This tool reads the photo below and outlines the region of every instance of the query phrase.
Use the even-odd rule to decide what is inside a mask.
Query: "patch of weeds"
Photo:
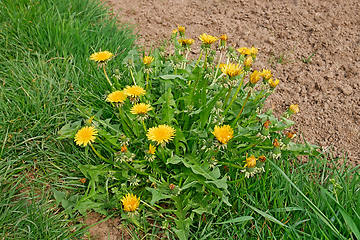
[[[307,58],[303,57],[302,60],[303,63],[307,64],[311,62],[311,58],[316,54],[316,51],[314,52]]]
[[[279,55],[273,54],[275,53],[270,53],[270,58],[269,56],[268,63],[269,63],[271,67],[276,68],[276,65],[279,64],[285,64],[295,61],[293,60],[289,61],[289,57],[294,54],[294,50],[295,50],[298,44],[298,40],[295,45],[291,52],[289,53],[280,53]]]

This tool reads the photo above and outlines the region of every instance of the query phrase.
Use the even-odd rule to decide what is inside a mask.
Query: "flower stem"
[[[145,135],[147,132],[147,131],[144,121],[141,121],[142,124],[144,129]]]
[[[99,158],[110,164],[114,164],[108,159],[107,159],[104,157],[98,152],[96,150],[90,142],[89,146],[90,145],[92,149]]]
[[[134,79],[133,73],[131,67],[129,69],[131,74],[134,85],[136,86],[135,77]]]
[[[200,55],[194,68],[196,68],[200,61],[202,57],[203,51],[202,52],[201,50]]]
[[[150,176],[150,174],[145,172],[140,171],[136,169],[127,162],[125,161],[122,163],[124,163],[132,170],[139,174],[139,175]]]
[[[230,87],[227,95],[225,101],[223,105],[223,108],[224,110],[227,103],[230,96],[231,92],[233,86],[231,85]]]
[[[233,127],[236,123],[240,117],[241,114],[249,98],[251,93],[251,89],[250,89],[247,96],[241,109],[238,115],[234,121],[231,125]]]
[[[221,51],[218,63],[215,74],[213,83],[210,85],[214,85],[217,79],[217,75],[219,70],[219,68],[221,61],[223,53],[222,51]]]
[[[207,66],[207,62],[208,50],[206,50],[205,55],[204,65],[203,67],[205,70]]]
[[[245,74],[243,74],[243,77],[238,87],[236,92],[233,97],[230,103],[226,109],[224,113],[224,115],[226,115],[229,109],[235,100],[240,90],[244,80]]]
[[[244,169],[244,167],[231,163],[221,162],[218,163],[220,164],[233,167],[241,169]]]
[[[113,87],[113,85],[110,81],[106,72],[105,65],[104,63],[103,65],[103,70],[106,78],[111,87]]]
[[[146,84],[147,82],[146,86],[146,90],[150,89],[149,88],[149,73],[147,73]]]
[[[165,156],[164,151],[165,151],[163,146],[161,148],[162,150],[161,151],[162,159],[165,163]]]
[[[123,119],[121,108],[121,106],[117,107],[119,108],[119,115],[121,122],[123,126],[123,128],[127,136],[129,136],[129,135],[125,121]]]

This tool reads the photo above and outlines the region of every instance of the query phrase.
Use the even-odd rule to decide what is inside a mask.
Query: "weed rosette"
[[[107,62],[116,60],[117,55],[107,51],[92,54],[91,57],[104,73],[104,79],[97,80],[109,82],[109,91],[101,109],[89,109],[85,106],[79,106],[79,113],[82,119],[64,125],[59,132],[59,139],[69,138],[74,140],[79,147],[84,149],[87,156],[100,164],[80,164],[78,168],[88,181],[85,193],[65,199],[65,195],[55,190],[55,196],[67,211],[85,214],[87,210],[93,210],[103,214],[113,211],[140,227],[140,220],[150,218],[167,226],[181,239],[187,239],[194,219],[213,214],[216,208],[224,204],[230,206],[228,186],[261,177],[264,171],[272,171],[272,164],[276,164],[280,157],[303,155],[317,155],[316,146],[291,142],[296,133],[285,130],[294,124],[289,118],[300,111],[298,105],[292,105],[279,119],[273,115],[272,109],[263,112],[264,102],[280,82],[278,79],[273,80],[270,69],[256,70],[252,68],[258,53],[256,47],[235,49],[227,46],[227,36],[223,35],[219,38],[205,34],[200,35],[201,49],[199,58],[192,60],[188,57],[195,40],[186,38],[184,27],[179,26],[172,34],[169,46],[162,46],[146,54],[132,49],[115,70],[107,70]]]

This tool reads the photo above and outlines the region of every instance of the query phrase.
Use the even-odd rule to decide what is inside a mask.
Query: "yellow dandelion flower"
[[[245,160],[246,163],[244,167],[246,167],[251,168],[256,166],[256,159],[254,155],[253,155],[250,157],[246,158],[246,162]]]
[[[295,114],[299,112],[299,108],[297,104],[295,105],[290,105],[289,110],[290,112],[295,113]]]
[[[261,75],[258,71],[255,70],[251,75],[250,77],[250,81],[252,84],[256,84],[260,79]]]
[[[135,104],[131,109],[130,112],[135,115],[138,114],[145,114],[149,111],[153,109],[152,108],[150,104],[140,103],[139,104]]]
[[[76,143],[76,144],[80,146],[80,145],[87,146],[87,144],[90,144],[95,141],[96,137],[98,131],[93,127],[91,126],[87,126],[80,129],[75,136],[74,140]]]
[[[256,56],[258,52],[258,49],[254,47],[253,46],[250,50],[250,55],[257,57]]]
[[[154,145],[150,144],[149,147],[148,153],[154,155],[156,151],[156,147]]]
[[[226,41],[228,40],[228,36],[225,34],[223,34],[220,38],[221,40]]]
[[[172,31],[172,34],[176,34],[178,31],[179,30],[175,29]]]
[[[175,134],[175,129],[172,127],[165,124],[164,125],[160,125],[156,127],[151,127],[153,128],[148,129],[147,137],[149,140],[157,142],[157,144],[164,144],[170,141],[174,138]]]
[[[249,49],[245,47],[240,47],[242,48],[236,49],[239,53],[240,51],[240,54],[245,55],[250,55],[251,53],[250,49]]]
[[[249,56],[245,59],[244,64],[245,67],[250,67],[252,65],[253,61],[253,60],[251,56]]]
[[[108,51],[103,51],[94,53],[90,56],[90,60],[93,60],[99,62],[103,62],[109,59],[113,56],[113,53],[112,53]]]
[[[133,212],[139,207],[140,203],[140,197],[137,198],[135,194],[134,196],[133,193],[129,193],[121,199],[122,205],[123,203],[124,211],[129,212]]]
[[[123,90],[126,95],[133,97],[138,97],[144,95],[145,95],[146,91],[146,89],[145,91],[142,87],[135,85],[131,86],[125,86],[127,87]]]
[[[193,44],[195,41],[194,39],[178,39],[178,42],[183,45],[188,45],[188,46]]]
[[[226,64],[221,66],[221,70],[222,72],[230,77],[236,76],[242,73],[242,67],[239,67],[239,64],[235,65],[236,64]]]
[[[182,26],[178,26],[178,31],[183,34],[185,33],[185,27]]]
[[[122,103],[126,100],[127,96],[124,92],[125,91],[121,91],[117,90],[118,91],[115,91],[111,93],[107,96],[106,101],[109,102]]]
[[[219,142],[223,144],[227,144],[228,141],[233,138],[233,134],[234,132],[230,125],[225,125],[220,127],[216,125],[213,132],[210,132],[216,137]]]
[[[269,80],[272,76],[271,71],[272,70],[263,69],[263,72],[262,70],[261,75],[265,81]]]
[[[269,82],[269,85],[273,88],[275,88],[279,83],[279,79],[276,79],[274,82],[272,78],[270,78],[268,82]]]
[[[199,38],[203,43],[204,44],[211,44],[217,41],[218,39],[219,38],[209,35],[208,35],[204,33],[203,34],[199,36]]]
[[[227,66],[228,65],[224,63],[220,63],[218,66],[221,70],[222,68]]]
[[[154,57],[150,56],[144,56],[143,60],[142,58],[144,64],[146,65],[150,65],[154,60]]]

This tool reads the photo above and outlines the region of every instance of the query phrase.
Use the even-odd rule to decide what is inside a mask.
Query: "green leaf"
[[[227,178],[225,175],[222,179],[210,181],[204,181],[207,183],[211,183],[215,185],[219,188],[227,189],[228,185],[227,184]]]
[[[192,220],[188,218],[186,218],[186,219],[182,221],[178,220],[175,220],[175,222],[177,226],[179,229],[175,228],[172,228],[172,229],[180,240],[188,240],[189,234],[189,228],[192,222]]]
[[[169,195],[163,194],[160,190],[156,188],[156,189],[154,188],[146,187],[146,190],[150,191],[152,194],[152,200],[150,201],[150,205],[154,205],[155,203],[156,202],[160,200],[165,199],[171,198],[171,196]]]
[[[106,164],[101,164],[103,165],[96,165],[98,166],[90,165],[78,165],[79,170],[86,176],[84,177],[90,178],[94,180],[97,182],[99,181],[98,176],[103,176],[107,175],[109,169],[105,169],[110,165]]]
[[[87,199],[83,201],[78,201],[74,209],[74,210],[78,210],[83,216],[86,212],[86,211],[92,209],[99,213],[106,215],[107,212],[106,211],[104,208],[104,204],[102,203],[97,203],[89,199]]]
[[[178,163],[183,161],[184,160],[180,157],[176,155],[173,155],[172,157],[167,160],[166,164],[178,164]]]
[[[58,206],[61,202],[62,207],[64,208],[66,213],[71,214],[73,208],[75,207],[76,203],[75,201],[72,201],[65,199],[66,193],[64,192],[58,191],[54,189],[53,190],[54,195],[56,202],[56,203]]]
[[[68,138],[74,138],[77,130],[78,130],[81,125],[82,121],[80,120],[73,123],[69,123],[63,126],[58,132],[58,133],[60,136],[56,139],[60,140]]]

